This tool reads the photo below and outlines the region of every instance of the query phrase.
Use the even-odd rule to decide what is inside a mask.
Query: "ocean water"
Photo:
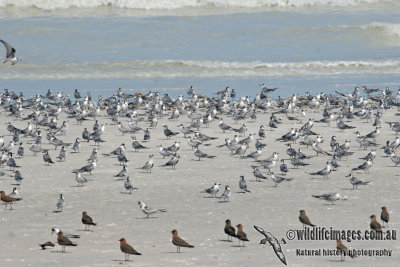
[[[50,89],[71,92],[75,89],[106,95],[112,94],[119,86],[130,92],[155,90],[173,95],[184,94],[192,84],[200,93],[212,92],[229,86],[237,89],[238,95],[253,95],[258,92],[260,83],[279,88],[275,95],[339,90],[350,91],[354,86],[389,87],[396,90],[400,84],[400,1],[368,0],[183,0],[158,1],[154,0],[36,0],[0,0],[0,38],[12,44],[23,61],[15,66],[0,64],[0,87],[24,92],[28,95]],[[0,56],[6,53],[0,46]]]

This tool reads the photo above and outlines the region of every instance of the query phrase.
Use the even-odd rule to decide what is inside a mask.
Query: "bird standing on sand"
[[[90,225],[96,226],[97,224],[93,222],[92,218],[88,215],[87,216],[87,212],[84,211],[82,214],[82,222],[85,226],[85,231],[89,231]]]
[[[159,212],[165,212],[168,210],[164,209],[154,209],[148,206],[144,203],[141,201],[138,202],[140,209],[143,210],[141,211],[147,215],[146,219],[147,218],[149,218],[149,216]]]
[[[217,192],[218,194],[219,189],[219,185],[221,185],[221,184],[216,182],[214,185],[209,188],[205,189],[204,192],[211,194],[212,197],[216,197]]]
[[[65,201],[62,193],[61,195],[60,193],[60,197],[56,205],[59,212],[62,212],[63,208],[65,205]]]
[[[128,190],[130,195],[132,192],[135,188],[131,183],[129,179],[129,177],[127,177],[125,182],[124,183],[124,187],[127,192]]]
[[[246,234],[243,230],[243,226],[240,224],[239,224],[236,226],[238,229],[236,234],[239,241],[239,247],[240,245],[240,241],[244,242],[243,243],[243,247],[245,241],[249,241]]]
[[[167,128],[169,127],[166,125],[162,126],[164,127],[164,135],[168,138],[166,139],[170,139],[170,137],[175,135],[179,134],[178,132],[174,132]]]
[[[353,185],[353,189],[357,189],[357,186],[360,185],[368,185],[370,182],[369,181],[365,182],[360,180],[355,177],[350,173],[350,174],[345,177],[350,177],[349,182]]]
[[[333,205],[334,203],[334,202],[340,199],[341,199],[341,198],[340,194],[336,193],[327,193],[329,194],[317,195],[313,195],[313,197],[321,199],[323,199],[332,203]]]
[[[87,178],[83,177],[80,172],[77,172],[75,178],[76,182],[78,183],[78,187],[83,186],[83,184],[87,182],[88,181]]]
[[[175,167],[179,161],[180,156],[175,153],[169,161],[162,165],[160,165],[160,167],[164,167],[171,166],[172,169],[175,169]]]
[[[389,214],[386,207],[382,207],[381,209],[382,209],[381,214],[382,226],[384,226],[385,221],[386,223],[388,228],[389,217],[390,219]]]
[[[184,240],[178,236],[178,234],[177,230],[172,230],[172,242],[176,247],[177,245],[177,253],[181,252],[180,251],[180,247],[184,247],[193,248],[195,247],[189,244]]]
[[[268,179],[268,177],[263,175],[260,170],[256,167],[253,170],[253,174],[255,178],[256,176],[256,181],[259,181],[259,179]]]
[[[49,154],[48,155],[48,151],[45,151],[43,157],[43,159],[46,165],[48,166],[51,162],[52,165],[54,162],[51,158]]]
[[[337,242],[337,247],[336,247],[337,249],[340,253],[341,257],[341,261],[345,261],[345,256],[348,255],[352,258],[356,257],[355,256],[355,255],[349,253],[349,252],[348,248],[344,245],[342,244],[341,240],[340,240],[335,241]]]
[[[153,156],[154,155],[150,154],[148,159],[147,161],[140,169],[146,170],[146,172],[150,172],[151,174],[151,169],[153,168],[154,164],[153,160]]]
[[[11,197],[6,195],[4,191],[0,191],[0,197],[2,201],[6,204],[4,209],[6,209],[9,204],[10,206],[10,210],[12,210],[12,204],[13,202],[22,200],[22,198],[17,198]]]
[[[224,233],[228,235],[228,241],[232,242],[232,237],[237,237],[235,232],[235,228],[231,225],[231,223],[230,219],[227,219],[225,222],[226,224],[224,228]]]
[[[370,218],[371,218],[370,227],[372,230],[379,231],[379,232],[383,230],[382,229],[381,226],[379,222],[377,222],[376,217],[375,215],[371,215]]]
[[[241,175],[240,178],[239,183],[239,187],[242,193],[243,192],[250,192],[247,187],[247,183],[243,175]]]
[[[231,191],[228,185],[226,185],[225,188],[225,190],[219,198],[225,200],[223,201],[228,201],[231,195]]]
[[[68,246],[77,246],[77,244],[72,242],[68,238],[63,236],[63,232],[61,230],[58,234],[57,241],[60,246],[62,246],[62,252],[65,253],[65,247]]]
[[[120,245],[121,253],[122,251],[125,255],[125,261],[129,261],[129,255],[142,255],[142,254],[138,252],[131,246],[127,243],[125,238],[122,238],[118,241],[120,241]]]
[[[300,212],[299,221],[303,224],[303,228],[304,230],[306,224],[307,225],[314,227],[315,225],[311,223],[311,222],[306,214],[305,210],[300,210]]]

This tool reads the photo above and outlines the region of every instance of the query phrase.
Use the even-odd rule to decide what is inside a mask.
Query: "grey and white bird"
[[[15,198],[19,198],[19,194],[18,189],[17,187],[14,187],[12,192],[9,194],[7,195],[10,197]]]
[[[319,154],[323,154],[331,156],[332,154],[329,153],[324,150],[320,147],[319,146],[317,142],[315,140],[312,145],[312,149],[317,153],[317,157]]]
[[[368,185],[370,182],[369,181],[365,182],[360,180],[355,177],[354,177],[352,173],[351,173],[345,177],[350,177],[349,180],[352,185],[353,185],[353,189],[357,189],[357,186],[360,185]]]
[[[180,133],[176,132],[174,132],[169,129],[167,125],[163,125],[164,131],[163,131],[165,136],[168,138],[166,139],[170,139],[171,137],[176,135]]]
[[[153,169],[154,164],[153,160],[153,156],[154,155],[150,154],[148,159],[147,161],[140,169],[146,170],[146,172],[151,172],[152,167]]]
[[[312,195],[313,197],[328,201],[328,202],[332,202],[330,203],[334,204],[334,202],[341,199],[341,197],[339,193],[326,193],[328,194],[316,195]]]
[[[162,165],[160,166],[162,167],[166,167],[171,166],[172,169],[175,169],[177,164],[178,164],[180,156],[175,153],[169,161]]]
[[[325,168],[321,170],[316,172],[310,173],[312,175],[320,175],[327,179],[329,174],[330,174],[332,170],[332,166],[330,161],[328,161],[326,162],[326,166]]]
[[[243,175],[241,175],[239,181],[239,187],[241,191],[241,192],[245,193],[247,192],[251,192],[248,189],[247,183]]]
[[[390,157],[392,161],[393,163],[394,161],[396,168],[400,163],[400,157],[396,155],[395,151],[393,150]]]
[[[219,187],[221,184],[216,182],[214,185],[204,190],[204,192],[211,194],[212,197],[216,197],[216,195],[219,191]]]
[[[78,184],[78,187],[83,186],[83,184],[87,182],[88,181],[87,178],[83,177],[81,173],[79,172],[78,171],[75,175],[75,179]]]
[[[16,170],[14,175],[14,179],[17,184],[20,185],[23,179],[24,179],[21,174],[18,170]]]
[[[95,147],[90,155],[88,160],[86,161],[90,161],[89,162],[94,160],[98,161],[99,157],[98,159],[98,149],[96,148]]]
[[[201,151],[197,148],[195,148],[194,155],[196,157],[198,157],[199,162],[201,158],[207,158],[212,159],[216,157],[217,156],[209,155],[208,154]]]
[[[170,156],[174,153],[165,148],[161,145],[159,145],[159,152],[163,157],[164,159],[166,156]]]
[[[46,151],[45,153],[44,151],[43,158],[43,159],[46,165],[49,165],[50,163],[53,164],[54,162],[51,158],[49,154],[48,155],[48,151]]]
[[[127,177],[125,182],[124,183],[124,187],[127,192],[128,190],[130,195],[134,189],[137,189],[131,184],[131,180],[130,182],[129,177]]]
[[[128,177],[128,170],[126,165],[123,165],[123,167],[121,171],[116,175],[113,176],[116,177],[123,178]]]
[[[231,191],[228,185],[226,185],[225,188],[224,192],[222,194],[219,198],[224,200],[225,201],[229,201],[229,199],[231,195]]]
[[[256,167],[253,170],[253,174],[256,179],[256,181],[259,181],[259,179],[268,179],[268,177],[262,174],[260,170]]]
[[[184,138],[186,138],[186,135],[192,134],[196,133],[194,131],[186,127],[182,124],[179,125],[179,130],[184,134]]]
[[[257,149],[256,151],[249,154],[244,157],[246,158],[250,158],[255,160],[259,160],[257,159],[261,156],[262,152],[261,149]]]
[[[89,172],[91,176],[92,171],[96,168],[97,165],[96,160],[93,160],[93,161],[89,163],[90,164],[84,166],[79,169],[75,169],[71,172],[75,173],[78,172],[84,173],[85,172]]]
[[[73,234],[64,232],[63,230],[62,233],[63,231],[63,236],[69,238],[80,238],[80,235]],[[54,232],[57,236],[59,232],[61,232],[61,230],[57,227],[53,227],[52,230],[52,235]]]
[[[224,134],[225,132],[225,131],[229,130],[233,131],[234,129],[230,126],[225,123],[221,120],[220,119],[219,126],[218,124],[219,128],[223,131]]]
[[[63,194],[60,194],[59,200],[58,201],[56,205],[59,212],[63,212],[62,211],[65,205],[65,200],[63,196]]]
[[[148,147],[146,147],[141,144],[137,141],[135,136],[132,136],[133,141],[131,145],[135,152],[139,151],[141,149],[148,149]]]
[[[358,170],[363,170],[367,173],[369,173],[369,170],[372,166],[372,160],[368,159],[367,161],[357,167],[352,169],[353,171]]]
[[[282,159],[281,162],[280,166],[280,170],[284,176],[285,175],[287,175],[285,174],[289,171],[288,168],[287,164],[284,163],[284,159]]]
[[[144,202],[140,201],[138,203],[140,208],[144,214],[146,214],[147,217],[145,218],[149,218],[149,216],[158,213],[162,213],[168,211],[165,209],[154,209],[146,205]]]
[[[64,161],[66,160],[67,152],[65,148],[65,146],[63,146],[60,151],[58,157],[57,157],[59,161]]]
[[[80,152],[81,144],[80,139],[78,138],[76,138],[72,148],[75,152]]]
[[[6,54],[5,58],[1,59],[3,60],[3,63],[5,63],[8,61],[10,61],[11,65],[14,65],[21,61],[21,59],[16,57],[15,55],[16,51],[17,50],[13,47],[7,42],[3,40],[0,40],[1,44],[2,42],[6,49]]]
[[[47,149],[43,149],[41,146],[34,144],[30,144],[29,149],[29,150],[33,152],[33,156],[36,156],[38,152],[39,153],[40,153],[46,150]]]
[[[277,185],[284,181],[290,181],[294,179],[292,178],[287,178],[279,176],[275,176],[273,172],[271,172],[271,174],[270,178],[274,183],[275,185],[273,186],[277,187]]]

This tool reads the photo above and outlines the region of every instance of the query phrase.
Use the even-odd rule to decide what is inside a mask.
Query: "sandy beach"
[[[330,125],[314,122],[312,130],[324,140],[319,146],[328,152],[332,152],[329,143],[332,135],[336,135],[339,145],[350,139],[350,151],[355,154],[340,159],[341,166],[329,174],[328,179],[310,173],[321,170],[332,156],[316,154],[311,148],[297,143],[276,141],[293,128],[300,128],[310,118],[316,121],[322,118],[322,109],[305,108],[306,115],[301,122],[287,117],[297,117],[300,109],[288,114],[275,114],[281,123],[277,129],[270,130],[268,124],[270,115],[279,109],[273,104],[267,112],[257,110],[255,122],[248,116],[236,123],[226,114],[217,114],[228,125],[238,129],[245,122],[248,129],[242,139],[254,132],[255,138],[249,144],[245,156],[254,151],[260,125],[266,126],[266,138],[259,141],[266,143],[259,160],[267,159],[274,152],[280,153],[276,165],[272,170],[277,176],[283,176],[279,170],[280,160],[289,158],[286,145],[291,143],[293,148],[313,157],[303,161],[311,165],[294,169],[287,159],[289,171],[285,176],[294,180],[281,182],[276,188],[271,179],[256,181],[251,165],[260,165],[255,160],[231,154],[227,147],[222,147],[225,138],[232,139],[236,133],[232,131],[223,132],[218,126],[219,119],[214,119],[208,127],[201,125],[199,132],[218,138],[199,146],[200,150],[216,157],[212,159],[204,158],[199,161],[178,128],[180,124],[188,126],[191,122],[186,111],[182,111],[178,119],[170,120],[172,109],[158,117],[157,127],[149,128],[152,136],[148,142],[143,142],[143,131],[123,135],[103,109],[97,120],[105,125],[105,132],[101,137],[105,142],[99,146],[99,159],[92,175],[82,173],[89,181],[78,188],[73,170],[88,164],[87,160],[95,147],[93,142],[81,141],[81,151],[75,154],[69,145],[65,162],[56,161],[60,148],[56,149],[46,141],[47,127],[41,127],[43,138],[43,148],[49,149],[49,156],[56,162],[47,167],[40,152],[35,157],[29,149],[29,143],[34,143],[34,138],[22,135],[12,150],[23,179],[18,188],[22,200],[12,205],[14,210],[1,209],[0,266],[118,266],[122,264],[137,266],[282,266],[271,246],[258,244],[264,237],[252,227],[256,224],[280,239],[285,238],[287,244],[280,244],[289,266],[314,266],[329,265],[352,266],[373,265],[396,266],[399,260],[400,247],[398,241],[371,241],[364,240],[342,241],[349,249],[390,250],[392,256],[361,256],[341,262],[339,256],[299,256],[297,250],[336,249],[336,240],[288,240],[286,231],[304,229],[299,220],[299,211],[304,209],[313,224],[328,229],[365,231],[370,229],[370,215],[375,214],[380,222],[381,207],[386,206],[390,215],[389,227],[385,230],[398,230],[399,198],[397,190],[400,186],[398,168],[382,150],[387,140],[394,141],[397,135],[386,122],[397,121],[397,107],[385,110],[382,118],[381,133],[376,139],[376,156],[368,173],[350,170],[365,162],[362,158],[370,152],[372,147],[363,150],[355,139],[355,130],[365,135],[376,128],[371,123],[356,117],[351,120],[345,119],[345,124],[357,127],[341,132],[333,121]],[[91,132],[95,119],[90,118],[79,125],[74,118],[68,118],[64,108],[57,121],[58,126],[67,120],[68,130],[66,135],[56,137],[67,143],[74,143],[76,137],[81,137],[84,126]],[[125,152],[129,177],[135,189],[131,194],[125,192],[124,181],[114,177],[122,168],[116,157],[103,155],[119,147],[123,142],[126,146]],[[224,231],[225,219],[230,219],[233,225],[242,224],[249,240],[244,247],[239,247],[237,238],[228,243]],[[0,129],[5,148],[12,138],[6,128],[8,122],[20,129],[26,128],[28,121],[18,119],[2,108]],[[175,169],[160,167],[170,159],[159,154],[159,144],[166,148],[176,141],[180,143],[179,161]],[[56,237],[51,231],[52,227],[58,227],[66,232],[82,235],[79,239],[71,239],[78,246],[66,248],[66,253],[62,253]],[[14,174],[4,163],[0,169],[5,175],[0,177],[0,189],[9,194],[15,185]],[[227,184],[233,193],[227,202],[203,192],[216,182],[221,184],[217,197],[222,194]],[[130,256],[130,261],[125,262],[118,241],[123,236],[142,256]],[[181,253],[176,253],[176,248],[171,242],[173,228],[178,230],[179,236],[196,247],[181,249]],[[142,201],[151,207],[168,210],[163,213],[156,213],[148,218],[139,208],[138,201]],[[81,221],[82,211],[87,212],[98,225],[85,232]],[[338,192],[344,200],[338,200],[335,204],[312,197],[317,195]],[[348,178],[350,171],[359,179],[370,183],[353,190]],[[149,154],[154,154],[154,166],[150,174],[140,168],[147,161]],[[241,193],[238,185],[241,174],[245,177],[250,193]],[[131,136],[136,136],[137,140],[148,148],[133,152]],[[58,213],[56,205],[60,193],[65,197],[65,207]],[[179,134],[167,139],[163,132],[163,124]],[[54,248],[41,250],[38,244],[50,241],[56,244]],[[19,158],[16,154],[20,142],[24,143],[25,155]],[[130,118],[120,115],[120,120],[127,128]],[[137,108],[138,115],[146,117],[144,107]],[[22,118],[31,113],[32,109],[23,109]],[[137,124],[144,129],[150,124],[142,121]],[[200,108],[197,113],[205,115],[205,108]],[[268,170],[260,168],[263,174],[269,177]]]

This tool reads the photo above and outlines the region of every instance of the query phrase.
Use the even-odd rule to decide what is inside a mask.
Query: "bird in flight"
[[[6,57],[1,60],[3,60],[3,64],[10,60],[12,66],[13,65],[14,65],[21,61],[21,59],[16,57],[15,55],[16,51],[16,49],[10,45],[10,44],[3,40],[0,40],[1,44],[2,42],[6,49]]]

